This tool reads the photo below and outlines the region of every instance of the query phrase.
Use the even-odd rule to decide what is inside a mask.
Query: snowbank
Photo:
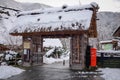
[[[55,48],[50,49],[48,52],[46,52],[45,56],[48,56],[54,52]]]
[[[54,39],[46,38],[48,39],[44,39],[43,46],[46,47],[63,47],[63,46],[60,40],[58,39]]]
[[[1,57],[5,54],[0,54],[0,58]]]
[[[0,66],[0,79],[5,79],[14,75],[16,75],[22,73],[24,70],[14,67],[10,66]]]
[[[51,58],[46,57],[48,56],[54,52],[55,48],[50,49],[47,53],[46,51],[46,53],[43,57],[43,63],[48,64],[50,64],[58,62],[62,62],[64,60],[69,60],[69,56],[70,52],[68,51],[67,51],[63,53],[62,54],[60,57],[61,58],[56,58],[50,57]]]
[[[102,73],[105,74],[100,77],[102,77],[106,80],[120,80],[120,68],[101,68],[98,70],[102,70]]]
[[[12,57],[14,57],[19,53],[17,53],[14,51],[8,50],[10,51],[6,51],[5,58],[5,60],[10,60],[14,58]]]
[[[53,57],[48,58],[44,56],[43,59],[43,63],[48,64],[52,64],[58,62],[62,62],[64,60],[69,60],[69,56],[67,56],[63,58],[59,58],[55,59],[57,58],[51,58]]]

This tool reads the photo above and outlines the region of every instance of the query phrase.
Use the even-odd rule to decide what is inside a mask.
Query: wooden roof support
[[[113,36],[118,37],[120,37],[120,25],[115,31],[113,34]]]
[[[88,33],[87,32],[87,30],[73,30],[67,31],[69,30],[62,30],[64,31],[59,31],[45,32],[33,32],[19,33],[10,33],[11,35],[16,36],[36,36],[34,35],[38,36],[36,35],[41,36],[39,35],[46,36],[50,36],[55,37],[59,36],[60,38],[60,36],[64,37],[69,36],[76,34]]]

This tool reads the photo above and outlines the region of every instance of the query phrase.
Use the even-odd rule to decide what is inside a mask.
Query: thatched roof
[[[120,37],[120,26],[114,31],[113,36],[118,37]]]
[[[66,31],[75,30],[73,31],[78,30],[76,31],[83,30],[88,30],[90,28],[92,19],[93,18],[93,13],[97,11],[94,11],[98,9],[98,5],[96,3],[92,3],[88,5],[78,6],[71,7],[65,6],[64,6],[61,8],[50,8],[42,10],[36,10],[32,11],[22,12],[21,13],[17,15],[17,19],[16,19],[14,27],[10,32],[10,33],[14,35],[15,34],[19,34],[19,35],[23,33],[40,32],[47,32],[62,31]],[[95,19],[96,17],[96,16],[94,17]],[[94,25],[95,27],[97,26],[95,25]]]
[[[0,45],[0,51],[10,50],[10,49],[3,45]]]

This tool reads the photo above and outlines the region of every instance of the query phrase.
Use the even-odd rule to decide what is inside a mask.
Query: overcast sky
[[[99,11],[109,11],[116,12],[120,12],[120,0],[15,0],[17,1],[24,2],[37,3],[41,3],[55,7],[60,7],[65,4],[71,6],[78,5],[83,4],[81,5],[86,4],[90,4],[88,3],[94,2],[98,3],[100,7]]]

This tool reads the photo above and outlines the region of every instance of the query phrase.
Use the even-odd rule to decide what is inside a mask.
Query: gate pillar
[[[43,40],[42,36],[33,36],[32,39],[32,64],[35,65],[41,65],[43,62],[43,54],[42,49],[43,51]]]
[[[85,56],[84,58],[85,54],[86,48],[88,40],[87,39],[87,35],[83,34],[79,35],[73,35],[71,38],[71,43],[70,41],[71,45],[71,48],[70,59],[69,63],[70,61],[70,68],[76,70],[81,70],[85,68]]]

